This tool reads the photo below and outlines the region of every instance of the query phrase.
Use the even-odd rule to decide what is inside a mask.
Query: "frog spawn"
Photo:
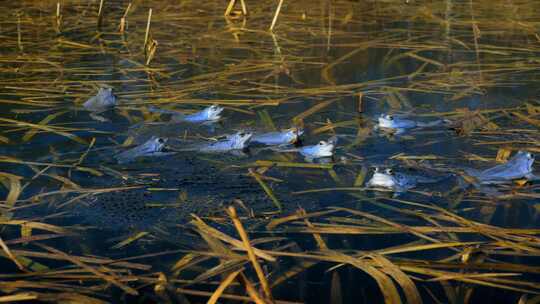
[[[258,204],[265,206],[272,206],[265,194],[251,177],[243,174],[233,173],[220,173],[220,169],[205,162],[192,157],[188,157],[177,162],[185,166],[175,166],[170,163],[156,163],[149,167],[132,172],[128,181],[134,188],[116,185],[121,189],[92,195],[79,201],[73,210],[83,223],[91,225],[104,230],[147,230],[155,228],[162,228],[174,234],[173,226],[186,224],[192,219],[191,214],[196,214],[200,216],[208,216],[222,211],[224,204],[230,203],[235,199],[240,199],[249,205]],[[94,187],[98,188],[111,186],[98,179],[95,183]],[[156,191],[155,188],[168,189],[167,191]],[[185,196],[181,195],[185,191]]]
[[[275,211],[276,208],[266,194],[252,177],[241,172],[221,172],[220,168],[205,161],[192,156],[187,156],[180,161],[184,166],[158,163],[132,176],[138,176],[136,183],[146,185],[134,188],[111,191],[92,195],[70,206],[82,222],[103,230],[115,230],[124,231],[141,230],[154,232],[156,227],[175,235],[184,231],[171,228],[180,225],[187,225],[192,218],[191,214],[202,216],[223,215],[222,209],[238,200],[242,202],[242,206],[257,213]],[[319,206],[308,198],[295,198],[289,202],[284,194],[292,190],[286,185],[281,185],[274,191],[280,199],[286,212],[291,212],[300,206],[308,210],[316,210]],[[97,179],[95,187],[111,187],[110,183],[103,186],[101,179]],[[165,191],[156,191],[155,188],[169,189]],[[242,208],[238,208],[239,212],[248,212]],[[248,217],[243,223],[250,223]],[[122,184],[117,186],[122,189]]]
[[[89,224],[97,226],[98,228],[110,230],[145,230],[161,222],[167,221],[167,217],[172,216],[171,212],[177,212],[181,211],[173,208],[167,208],[164,203],[163,197],[159,197],[155,194],[144,189],[127,189],[93,195],[81,201],[77,207],[73,210],[75,215],[83,218],[83,222]],[[152,207],[150,203],[156,203],[161,202],[165,207]]]

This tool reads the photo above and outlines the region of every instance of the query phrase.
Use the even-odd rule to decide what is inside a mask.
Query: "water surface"
[[[239,4],[226,19],[223,15],[227,4],[221,1],[134,1],[130,7],[124,32],[119,29],[128,1],[104,1],[101,19],[98,15],[99,3],[87,2],[22,1],[2,4],[0,101],[2,130],[0,134],[2,239],[6,244],[3,253],[0,290],[3,296],[32,291],[42,300],[90,297],[102,301],[190,303],[206,302],[226,276],[243,269],[225,293],[224,303],[237,296],[250,297],[243,287],[252,284],[263,299],[267,280],[275,300],[309,303],[432,303],[473,303],[489,297],[495,304],[539,299],[539,183],[522,181],[496,187],[499,195],[489,195],[472,186],[464,186],[452,172],[465,167],[489,168],[519,150],[539,152],[539,4],[535,2],[445,1],[429,4],[417,2],[285,1],[273,31],[268,31],[276,6],[273,0],[247,4],[248,15],[243,18]],[[297,154],[254,149],[242,154],[206,154],[189,152],[117,165],[113,156],[141,136],[159,135],[190,142],[243,130],[268,131],[283,129],[301,125],[306,131],[301,144],[310,145],[337,135],[340,140],[333,159],[325,163],[309,163]],[[437,183],[423,185],[399,195],[364,188],[375,167],[446,176]],[[148,112],[149,105],[191,113],[213,104],[225,107],[224,120],[211,127],[185,124],[149,126],[167,119]],[[374,130],[375,119],[382,113],[403,114],[420,120],[445,119],[460,123],[455,130],[444,127],[414,130],[397,136]],[[102,86],[112,87],[121,104],[97,120],[80,106]],[[246,254],[231,238],[242,240],[226,209],[233,206],[256,249],[265,278],[258,276]],[[153,10],[147,36],[149,8]]]

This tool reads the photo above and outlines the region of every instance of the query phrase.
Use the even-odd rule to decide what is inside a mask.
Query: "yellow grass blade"
[[[6,205],[10,207],[14,206],[21,192],[21,184],[20,179],[21,181],[22,177],[8,173],[0,172],[0,183],[1,181],[3,185],[7,187],[9,191],[8,195],[6,199]]]
[[[139,232],[134,235],[131,236],[125,240],[111,247],[111,249],[119,249],[128,245],[145,236],[149,234],[148,232],[142,231],[144,232]]]
[[[242,240],[243,244],[246,249],[249,258],[253,266],[261,284],[265,295],[268,300],[272,301],[272,294],[270,286],[262,269],[258,261],[254,251],[250,243],[248,236],[243,227],[237,215],[235,208],[231,206],[227,209],[228,213],[232,220],[236,229]]]
[[[49,115],[39,122],[38,125],[40,125],[44,126],[56,118],[68,112],[69,111],[62,111]],[[23,142],[27,142],[33,137],[37,134],[37,129],[32,129],[28,131],[23,135],[22,140]]]
[[[32,123],[15,120],[6,118],[0,118],[0,121],[2,121],[14,124],[18,126],[27,127],[40,130],[57,134],[68,138],[84,145],[88,145],[88,143],[83,139],[73,134],[59,130],[55,128]]]
[[[207,302],[207,304],[216,304],[222,294],[232,281],[236,278],[239,273],[243,271],[243,269],[241,269],[231,273],[223,280]]]

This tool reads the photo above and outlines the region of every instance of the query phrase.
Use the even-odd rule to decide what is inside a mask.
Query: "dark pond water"
[[[539,4],[532,1],[498,2],[448,1],[433,3],[318,1],[284,2],[273,32],[268,31],[277,2],[247,3],[249,14],[243,19],[239,4],[226,19],[224,1],[134,1],[126,16],[127,26],[123,32],[118,29],[129,1],[104,1],[101,26],[97,27],[99,2],[71,1],[58,6],[55,1],[4,3],[0,28],[0,110],[1,211],[0,236],[10,249],[3,249],[0,297],[31,291],[41,300],[61,301],[70,291],[77,302],[88,296],[102,301],[192,303],[206,302],[223,279],[240,268],[262,298],[269,296],[244,252],[222,234],[241,239],[225,208],[233,205],[254,246],[265,250],[275,261],[259,259],[275,300],[310,303],[420,303],[473,303],[489,297],[493,303],[538,301],[540,188],[538,182],[521,177],[494,185],[480,185],[463,172],[466,168],[485,169],[501,164],[521,150],[534,154],[540,151]],[[160,157],[146,157],[119,164],[113,156],[156,135],[181,148],[240,130],[259,133],[295,127],[306,130],[299,143],[286,149],[296,149],[338,137],[333,158],[310,161],[298,153],[251,147],[240,153],[208,153],[187,150]],[[148,112],[151,106],[190,114],[211,105],[224,106],[223,119],[212,125],[166,123],[169,117]],[[376,167],[421,177],[419,184],[403,190],[367,187]],[[445,120],[442,124],[396,132],[377,128],[377,119],[382,113],[423,122]],[[120,103],[113,109],[98,113],[85,110],[82,104],[97,93],[100,87],[111,87]],[[222,300],[234,302],[234,295],[250,298],[239,275]],[[192,219],[198,218],[217,230],[210,233]],[[149,8],[153,10],[147,36]]]

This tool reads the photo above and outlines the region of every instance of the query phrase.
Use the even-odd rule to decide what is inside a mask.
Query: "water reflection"
[[[204,4],[188,1],[132,2],[105,1],[98,19],[98,4],[86,1],[5,3],[0,32],[2,36],[0,137],[2,241],[5,254],[2,293],[11,296],[13,290],[44,292],[40,288],[54,284],[55,292],[35,295],[41,299],[60,299],[70,292],[79,302],[85,297],[129,301],[118,293],[166,302],[206,301],[222,282],[232,282],[226,293],[230,299],[270,298],[311,303],[373,301],[386,303],[432,301],[465,302],[492,296],[508,303],[538,292],[538,183],[520,175],[486,193],[464,168],[488,168],[503,164],[517,151],[539,152],[538,51],[535,24],[540,8],[537,2],[492,3],[461,1],[435,3],[319,1],[284,2],[273,30],[268,32],[276,2],[247,3],[248,15],[244,17],[239,2],[225,19],[225,4],[215,0]],[[293,127],[305,130],[300,145],[267,148],[252,147],[241,153],[206,153],[191,146],[220,144],[226,134],[272,134]],[[174,152],[155,159],[149,155],[165,151],[152,149],[119,164],[114,156],[154,137],[175,143]],[[113,88],[118,104],[110,111],[83,110],[105,86]],[[218,122],[210,126],[185,122],[216,106]],[[332,149],[313,154],[314,149],[331,138]],[[385,133],[379,126],[397,130]],[[168,114],[182,118],[171,122]],[[246,250],[247,237],[253,250]]]

